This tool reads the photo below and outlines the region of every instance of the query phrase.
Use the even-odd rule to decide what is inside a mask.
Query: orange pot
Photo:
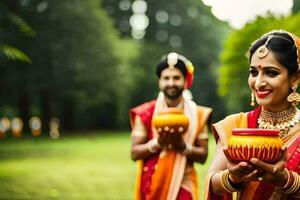
[[[228,153],[232,160],[237,162],[242,161],[248,161],[252,158],[257,158],[265,162],[272,163],[276,162],[281,158],[282,152],[281,148],[283,144],[279,136],[279,131],[275,130],[265,129],[232,129],[232,135],[228,142]]]
[[[182,134],[186,132],[188,128],[189,124],[189,121],[187,116],[183,113],[182,109],[174,108],[168,108],[161,112],[159,114],[154,117],[152,122],[158,133],[165,132],[174,133],[178,133]]]

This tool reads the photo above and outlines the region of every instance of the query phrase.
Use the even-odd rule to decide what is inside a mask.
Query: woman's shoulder
[[[227,116],[222,120],[221,121],[225,120],[228,121],[237,121],[243,119],[245,116],[246,118],[247,113],[245,112],[239,112],[241,113],[237,113],[231,114]]]

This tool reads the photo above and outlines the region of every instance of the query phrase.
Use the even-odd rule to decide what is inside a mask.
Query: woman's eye
[[[270,70],[265,73],[270,77],[275,77],[280,73],[274,70]]]
[[[253,69],[252,69],[248,72],[253,76],[257,76],[258,75],[258,71]]]

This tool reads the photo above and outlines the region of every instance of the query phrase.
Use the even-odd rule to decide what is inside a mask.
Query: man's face
[[[172,68],[167,68],[162,71],[159,80],[159,87],[166,97],[170,99],[176,99],[180,97],[184,88],[185,83],[185,79],[182,73],[179,69],[175,67],[176,68],[170,69]]]

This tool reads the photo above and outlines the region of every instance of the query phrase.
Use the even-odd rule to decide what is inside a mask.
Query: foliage
[[[12,46],[6,44],[2,44],[1,46],[0,44],[0,51],[3,55],[5,57],[11,60],[16,61],[20,61],[30,63],[31,61],[31,60],[28,56],[18,49]]]
[[[219,80],[218,78],[219,86],[218,91],[219,95],[226,98],[226,105],[230,113],[248,110],[250,109],[249,105],[250,99],[250,91],[248,85],[247,79],[248,79],[249,62],[245,56],[251,43],[265,33],[274,29],[284,29],[292,32],[298,35],[300,34],[300,30],[297,24],[300,19],[300,14],[296,14],[296,15],[284,18],[278,19],[270,15],[265,18],[258,17],[254,22],[247,24],[244,28],[240,30],[232,31],[227,38],[225,43],[224,50],[221,55],[221,65],[219,69]]]
[[[119,74],[117,69],[118,59],[114,53],[118,39],[117,33],[113,28],[110,20],[100,6],[100,1],[96,0],[80,1],[69,0],[65,1],[54,0],[50,1],[33,0],[20,7],[21,16],[30,24],[34,27],[37,33],[36,37],[32,38],[21,37],[14,35],[10,41],[19,45],[32,59],[32,63],[25,70],[18,70],[19,65],[11,65],[12,70],[6,69],[7,75],[16,77],[10,82],[18,88],[19,92],[15,100],[2,103],[8,104],[8,102],[20,102],[18,106],[23,119],[27,121],[28,117],[36,114],[42,117],[45,129],[50,118],[55,116],[61,119],[63,125],[66,129],[83,128],[97,128],[112,127],[116,122],[116,100]]]
[[[131,37],[131,29],[129,21],[132,14],[131,6],[134,1],[135,0],[102,0],[101,3],[102,6],[106,11],[113,21],[113,24],[115,28],[119,31],[121,38],[126,38],[130,39]]]
[[[115,53],[117,57],[118,57],[120,61],[117,67],[117,70],[115,74],[115,78],[118,82],[119,86],[117,88],[117,105],[115,105],[117,108],[117,120],[118,128],[128,127],[129,122],[128,117],[128,111],[131,97],[130,97],[133,92],[137,87],[136,82],[137,77],[140,75],[141,69],[135,65],[134,61],[136,60],[139,55],[139,51],[142,45],[137,42],[131,39],[122,39],[115,45],[117,45]]]
[[[192,0],[185,1],[175,0],[165,0],[161,1],[152,1],[148,5],[147,15],[150,21],[149,26],[146,30],[146,34],[144,40],[140,42],[143,43],[139,58],[136,63],[136,68],[142,72],[136,81],[137,88],[132,95],[131,106],[136,105],[144,101],[157,97],[158,88],[157,85],[157,78],[155,74],[155,68],[159,61],[161,56],[169,52],[174,51],[182,54],[192,61],[195,67],[195,79],[191,90],[194,96],[194,100],[198,103],[204,105],[214,107],[218,112],[214,115],[215,119],[220,118],[225,112],[224,107],[221,102],[216,93],[216,78],[215,67],[218,62],[217,59],[218,52],[222,49],[221,45],[224,37],[228,31],[228,27],[223,23],[214,18],[210,12],[210,8],[198,1]],[[165,16],[165,20],[160,18],[161,15]]]
[[[1,26],[0,31],[0,54],[2,58],[2,59],[6,58],[13,61],[18,61],[30,63],[31,59],[23,52],[17,48],[11,45],[4,43],[7,37],[10,37],[9,32],[11,35],[11,33],[25,36],[30,37],[34,37],[35,35],[35,30],[33,30],[31,26],[22,18],[16,14],[12,8],[12,5],[16,5],[17,3],[16,2],[2,1],[0,4],[0,12],[1,10],[0,18],[0,22]]]
[[[294,0],[293,3],[293,7],[292,10],[294,14],[295,12],[295,14],[300,11],[300,1],[296,0]]]

